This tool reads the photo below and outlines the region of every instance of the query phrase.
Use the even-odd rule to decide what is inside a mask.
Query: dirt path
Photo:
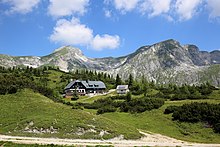
[[[110,89],[107,93],[101,94],[89,95],[89,97],[82,100],[83,101],[85,101],[94,97],[103,95],[107,95],[115,91],[115,89]]]
[[[185,142],[178,140],[165,136],[158,134],[150,134],[142,132],[139,132],[145,136],[138,140],[124,140],[119,138],[115,138],[108,140],[103,140],[83,139],[68,139],[48,138],[44,138],[28,137],[10,136],[4,135],[0,135],[0,141],[8,141],[16,143],[25,144],[47,144],[66,145],[84,146],[89,145],[93,146],[96,145],[112,145],[118,147],[122,147],[141,146],[172,146],[191,147],[220,147],[220,144],[203,144],[191,143]]]

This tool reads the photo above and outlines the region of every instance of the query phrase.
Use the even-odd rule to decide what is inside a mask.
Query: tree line
[[[144,94],[145,96],[152,97],[158,97],[166,99],[175,100],[195,99],[206,99],[214,90],[218,90],[219,89],[213,86],[209,83],[208,82],[200,84],[201,85],[185,85],[187,84],[177,85],[172,83],[165,85],[166,84],[160,85],[162,84],[156,84],[155,82],[151,81],[147,81],[145,77],[143,76],[139,79],[135,80],[131,74],[130,74],[128,79],[124,81],[121,80],[119,75],[116,76],[116,85],[125,84],[129,85],[129,89],[133,95],[139,95]],[[153,95],[147,95],[153,90],[157,91],[157,93]]]
[[[0,65],[0,94],[11,94],[15,93],[20,90],[26,88],[33,89],[33,90],[42,94],[48,97],[57,101],[59,101],[62,99],[61,94],[63,94],[65,86],[70,82],[70,79],[91,80],[99,80],[103,81],[108,89],[114,88],[115,84],[115,79],[107,73],[99,72],[88,70],[80,69],[82,70],[77,70],[70,72],[67,73],[62,71],[57,67],[51,66],[45,66],[37,68],[28,67],[15,67],[9,68],[1,67]],[[51,74],[51,71],[57,71],[61,73],[61,75],[55,87],[51,88],[49,82],[57,82],[49,78],[49,74]]]
[[[38,68],[26,67],[18,67],[8,68],[0,67],[0,83],[2,83],[0,87],[0,93],[2,94],[13,93],[22,88],[22,85],[29,83],[29,85],[38,85],[39,89],[43,89],[45,88],[49,89],[51,88],[48,84],[51,79],[47,78],[50,73],[50,70],[54,70],[62,73],[59,79],[60,79],[59,83],[56,83],[57,87],[53,88],[53,93],[56,93],[56,95],[62,94],[65,87],[70,81],[70,79],[77,80],[75,79],[84,80],[98,80],[103,81],[106,85],[107,89],[114,89],[118,85],[125,84],[129,86],[129,89],[133,95],[139,95],[143,94],[143,95],[148,97],[155,98],[160,97],[161,98],[173,100],[196,99],[203,99],[208,98],[209,94],[211,94],[216,88],[210,84],[206,83],[199,85],[183,85],[179,86],[174,84],[162,85],[155,84],[153,81],[147,81],[143,75],[140,79],[134,79],[131,73],[127,80],[122,80],[118,74],[114,77],[106,73],[93,71],[92,70],[80,69],[72,71],[67,73],[60,71],[58,67],[48,66]],[[158,91],[154,94],[148,94],[153,90]],[[23,87],[28,87],[27,85]]]

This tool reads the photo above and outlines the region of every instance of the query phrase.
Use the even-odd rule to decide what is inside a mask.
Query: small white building
[[[125,94],[129,92],[129,90],[128,85],[118,85],[116,89],[118,95],[119,94]]]

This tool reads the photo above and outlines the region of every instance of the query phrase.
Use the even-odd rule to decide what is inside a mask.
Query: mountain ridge
[[[149,80],[153,81],[157,83],[164,83],[162,84],[170,83],[185,84],[183,83],[192,84],[198,84],[204,82],[209,82],[219,87],[220,79],[220,51],[216,50],[210,52],[206,51],[200,51],[196,45],[189,44],[185,45],[181,45],[178,41],[171,39],[150,45],[143,46],[139,48],[134,52],[125,56],[119,57],[115,57],[93,58],[86,57],[80,49],[69,46],[65,46],[57,49],[52,53],[48,55],[39,57],[35,56],[18,56],[0,55],[0,66],[8,67],[17,66],[27,66],[38,67],[48,65],[58,66],[61,70],[66,71],[71,71],[77,69],[84,69],[95,70],[105,72],[114,75],[119,74],[123,79],[127,79],[130,74],[131,74],[136,78],[144,77]]]

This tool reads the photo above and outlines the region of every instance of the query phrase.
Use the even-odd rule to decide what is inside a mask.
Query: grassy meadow
[[[27,89],[25,89],[15,94],[5,95],[0,95],[0,113],[1,111],[0,120],[0,134],[15,135],[28,136],[49,137],[72,138],[109,138],[116,137],[121,134],[125,134],[125,138],[139,138],[140,136],[136,128],[125,125],[122,123],[104,117],[100,115],[98,116],[94,114],[87,111],[73,109],[69,106],[59,103],[54,102],[46,97]],[[99,135],[102,130],[109,132],[101,136]],[[42,133],[38,131],[46,131],[49,133]]]
[[[70,138],[82,138],[107,139],[123,135],[125,139],[137,139],[141,137],[140,131],[152,133],[158,133],[185,141],[207,143],[220,143],[220,134],[214,133],[213,130],[204,123],[185,123],[172,120],[172,114],[164,114],[164,110],[169,106],[174,105],[179,106],[188,103],[197,102],[220,103],[220,90],[214,90],[208,97],[208,99],[194,100],[183,100],[173,101],[167,100],[163,106],[158,109],[142,112],[144,113],[126,113],[117,111],[112,113],[107,113],[99,115],[96,115],[97,110],[91,109],[72,109],[72,107],[61,103],[55,102],[39,93],[29,89],[23,89],[11,94],[0,95],[0,134],[26,136],[47,137]],[[48,81],[47,86],[53,89],[62,91],[64,86],[68,83],[65,77],[63,82],[61,76],[69,76],[62,72],[54,70],[49,70],[47,76]],[[107,95],[100,95],[92,97],[86,96],[82,96],[76,101],[71,101],[71,99],[63,99],[72,103],[80,102],[83,103],[91,103],[96,100],[106,98],[110,96],[116,95],[116,92],[112,92]],[[148,89],[147,96],[155,95],[160,92],[154,89],[153,89]],[[144,96],[144,94],[140,95],[132,95],[132,99],[138,99]],[[35,79],[40,78],[36,76]]]
[[[106,113],[102,115],[96,115],[96,110],[87,109],[79,110],[71,109],[71,107],[60,103],[56,103],[49,99],[37,93],[32,92],[31,90],[25,89],[15,94],[7,95],[0,95],[1,114],[0,117],[0,134],[15,135],[27,136],[48,137],[71,138],[109,138],[118,136],[122,134],[128,139],[134,139],[142,137],[138,132],[138,130],[145,132],[159,133],[165,135],[187,141],[209,143],[220,143],[220,135],[213,132],[212,128],[206,128],[204,123],[183,123],[172,120],[171,114],[167,115],[163,114],[166,107],[170,105],[181,105],[185,103],[198,102],[220,103],[220,99],[194,100],[172,101],[166,101],[164,105],[160,108],[142,113],[136,113],[134,114],[118,112],[112,113]],[[47,129],[51,129],[52,126],[54,132],[42,133],[34,133],[33,130]],[[98,134],[103,130],[107,131],[110,134],[106,134],[102,137]],[[100,95],[87,100],[90,102],[98,98],[102,98]],[[97,132],[89,131],[89,130],[94,130]],[[34,124],[30,125],[31,121]],[[33,132],[27,132],[31,130]]]

